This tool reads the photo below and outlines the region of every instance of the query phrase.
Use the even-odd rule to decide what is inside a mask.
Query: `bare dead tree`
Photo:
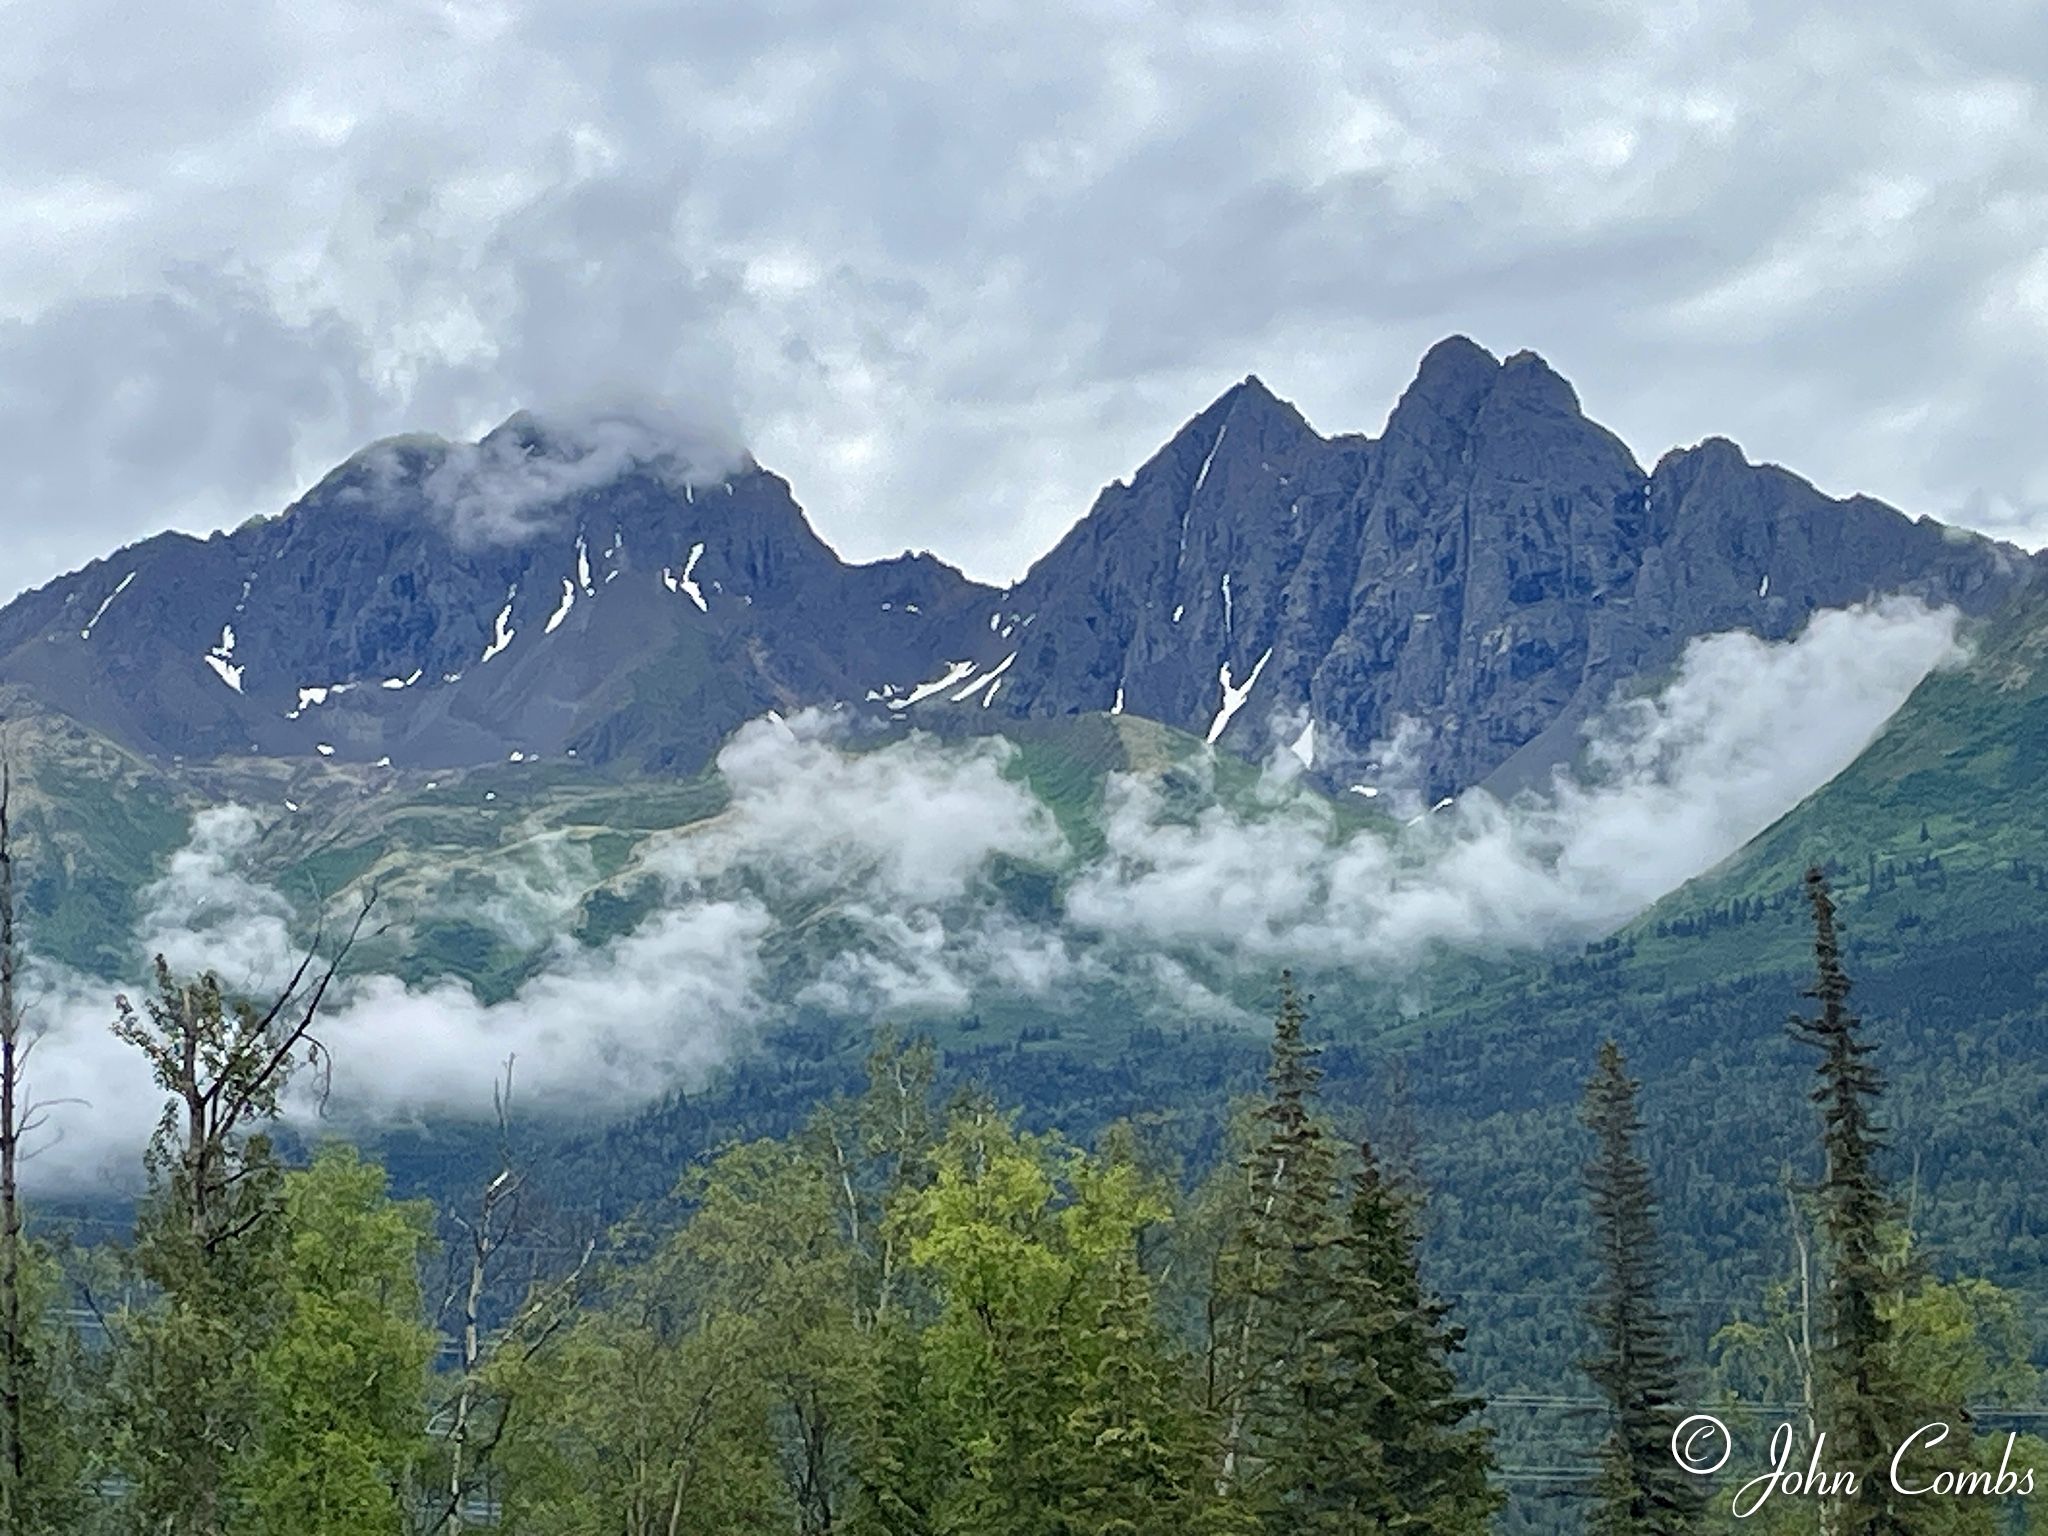
[[[424,1527],[437,1536],[454,1536],[466,1529],[468,1501],[484,1486],[491,1458],[510,1423],[512,1404],[502,1385],[489,1380],[496,1361],[531,1359],[567,1321],[596,1247],[591,1239],[570,1271],[548,1285],[530,1284],[526,1296],[500,1329],[487,1335],[483,1327],[483,1305],[502,1257],[519,1232],[520,1201],[527,1181],[512,1147],[511,1126],[514,1057],[509,1056],[492,1092],[499,1142],[498,1169],[480,1194],[475,1218],[456,1218],[465,1240],[451,1251],[449,1282],[439,1316],[446,1327],[452,1313],[458,1329],[459,1370],[449,1398],[435,1418],[446,1420],[447,1473]]]
[[[230,1197],[239,1178],[231,1150],[248,1127],[278,1114],[284,1089],[300,1062],[320,1074],[323,1104],[332,1067],[328,1049],[312,1032],[322,1002],[375,905],[376,892],[368,893],[345,939],[319,975],[309,983],[317,957],[318,937],[266,1009],[244,1001],[229,1005],[217,976],[209,972],[190,984],[177,982],[162,954],[155,961],[158,996],[145,1000],[146,1019],[138,1015],[125,994],[116,996],[115,1036],[143,1052],[161,1088],[171,1095],[150,1152],[158,1167],[173,1169],[183,1189],[193,1235],[207,1253],[244,1232],[251,1215],[235,1212]]]
[[[14,1530],[26,1471],[25,1380],[29,1359],[22,1302],[23,1219],[18,1190],[19,1153],[24,1134],[33,1128],[33,1116],[23,1099],[23,1073],[34,1039],[24,1036],[22,1011],[17,999],[17,970],[11,822],[11,763],[0,757],[0,1529]]]

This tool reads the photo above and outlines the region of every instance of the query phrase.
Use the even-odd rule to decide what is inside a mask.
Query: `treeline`
[[[0,1531],[220,1536],[449,1536],[481,1526],[553,1536],[757,1533],[860,1536],[1477,1535],[1505,1504],[1485,1404],[1457,1375],[1462,1331],[1417,1265],[1425,1201],[1410,1158],[1342,1133],[1323,1108],[1305,1001],[1283,973],[1264,1087],[1235,1114],[1224,1151],[1194,1180],[1138,1128],[1118,1122],[1087,1146],[1029,1130],[984,1091],[942,1092],[930,1045],[879,1043],[862,1094],[836,1096],[789,1135],[735,1141],[681,1171],[677,1220],[539,1258],[521,1245],[522,1172],[508,1154],[463,1209],[444,1212],[391,1197],[383,1170],[337,1143],[288,1169],[274,1136],[286,1088],[326,1068],[315,1025],[334,968],[306,963],[267,1007],[159,968],[141,1008],[117,999],[116,1034],[147,1057],[167,1098],[130,1244],[66,1252],[25,1232],[15,1185],[27,1037],[14,996],[4,784],[0,784]],[[1589,1467],[1567,1521],[1609,1535],[1706,1531],[1735,1513],[1673,1459],[1673,1427],[1702,1405],[1736,1428],[1746,1457],[1769,1420],[1850,1484],[1778,1492],[1753,1511],[1774,1530],[1991,1536],[2016,1509],[2010,1498],[1901,1498],[1888,1491],[1887,1457],[1920,1424],[1954,1426],[1915,1466],[1951,1484],[2012,1460],[2012,1446],[1966,1410],[2035,1396],[2028,1347],[2009,1297],[1979,1280],[1937,1281],[1914,1248],[1911,1211],[1882,1174],[1884,1081],[1853,1013],[1825,881],[1810,875],[1818,1009],[1792,1032],[1816,1060],[1823,1174],[1783,1192],[1799,1263],[1696,1369],[1662,1293],[1670,1278],[1633,1082],[1613,1041],[1600,1050],[1580,1108],[1591,1146],[1583,1189],[1598,1285],[1583,1311],[1596,1343],[1581,1371],[1605,1409],[1582,1420]],[[2048,1479],[2048,1445],[2018,1442]]]
[[[617,1233],[610,1255],[578,1254],[492,1327],[479,1311],[519,1176],[504,1170],[461,1224],[451,1269],[462,1304],[439,1368],[420,1286],[433,1213],[389,1198],[381,1171],[340,1145],[287,1172],[267,1132],[293,1073],[317,1068],[317,982],[291,987],[265,1011],[158,966],[157,993],[139,1011],[122,1000],[117,1031],[148,1055],[172,1101],[148,1155],[149,1189],[129,1248],[72,1257],[70,1278],[102,1327],[97,1340],[61,1326],[56,1256],[30,1243],[17,1375],[24,1411],[8,1417],[15,1473],[0,1482],[9,1529],[266,1536],[459,1531],[481,1524],[528,1532],[1076,1533],[1483,1532],[1502,1499],[1489,1482],[1490,1440],[1452,1368],[1460,1334],[1416,1273],[1417,1195],[1320,1117],[1304,1006],[1284,979],[1265,1100],[1238,1119],[1236,1157],[1186,1192],[1124,1126],[1091,1151],[1026,1131],[983,1095],[939,1097],[928,1044],[879,1047],[864,1095],[823,1105],[800,1134],[733,1145],[684,1176],[688,1219],[668,1234]]]

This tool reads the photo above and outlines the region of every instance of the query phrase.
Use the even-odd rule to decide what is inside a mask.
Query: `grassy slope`
[[[1698,1359],[1714,1326],[1748,1304],[1784,1261],[1781,1169],[1812,1173],[1807,1065],[1779,1027],[1798,999],[1809,951],[1797,880],[1809,861],[1828,864],[1841,897],[1850,966],[1892,1079],[1900,1179],[1916,1179],[1920,1226],[1948,1266],[1990,1274],[2048,1303],[2048,1228],[2033,1215],[2048,1159],[2048,600],[2005,614],[1963,667],[1930,676],[1867,754],[1746,849],[1586,954],[1525,964],[1448,961],[1402,1007],[1323,977],[1331,1102],[1384,1141],[1412,1136],[1432,1191],[1432,1263],[1440,1282],[1464,1298],[1474,1376],[1492,1391],[1567,1387],[1586,1275],[1579,1254],[1577,1172],[1585,1153],[1573,1106],[1599,1037],[1617,1035],[1645,1083],[1646,1142],[1659,1182]],[[459,974],[499,997],[526,975],[532,954],[468,913],[512,871],[566,862],[586,881],[576,928],[592,944],[631,928],[653,899],[632,860],[647,835],[717,815],[726,799],[715,774],[689,780],[604,777],[565,764],[505,765],[436,781],[326,765],[253,764],[171,776],[58,723],[31,724],[23,821],[37,947],[106,975],[134,928],[136,890],[182,840],[194,807],[224,797],[271,808],[258,871],[306,904],[373,884],[412,920],[406,947],[362,958],[412,977]],[[1029,1007],[938,1025],[956,1070],[1078,1135],[1129,1112],[1195,1163],[1212,1154],[1228,1096],[1257,1084],[1258,1042],[1128,1023],[1110,998],[1087,1000],[1062,1039]],[[855,1075],[863,1042],[830,1020],[800,1021],[714,1093],[670,1103],[556,1154],[564,1194],[595,1211],[659,1191],[682,1158],[727,1136],[782,1129]],[[1144,720],[1091,716],[1020,731],[1009,772],[1048,805],[1079,854],[1098,852],[1100,797],[1111,772],[1150,772],[1181,815],[1249,795],[1254,770],[1223,757],[1207,780],[1200,744]],[[1018,906],[1056,898],[1056,871],[999,870]],[[430,1187],[452,1168],[448,1146],[393,1149]],[[1515,1431],[1533,1456],[1556,1427]]]

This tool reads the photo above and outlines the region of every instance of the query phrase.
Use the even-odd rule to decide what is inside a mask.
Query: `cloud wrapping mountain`
[[[1192,827],[1161,823],[1155,790],[1127,780],[1110,799],[1108,858],[1079,876],[1066,903],[1070,921],[1136,945],[1215,949],[1246,963],[1324,963],[1376,974],[1412,968],[1438,947],[1467,951],[1527,948],[1599,936],[1729,855],[1854,760],[1927,673],[1953,651],[1956,613],[1891,599],[1869,607],[1819,613],[1795,641],[1775,645],[1739,631],[1694,640],[1667,688],[1618,703],[1588,726],[1580,772],[1558,771],[1546,793],[1526,792],[1505,803],[1480,789],[1424,813],[1397,836],[1332,837],[1328,810],[1303,796],[1256,820],[1213,806]],[[1285,776],[1291,756],[1278,751],[1271,769]]]
[[[522,412],[475,444],[452,442],[420,486],[428,509],[445,524],[458,548],[521,543],[564,522],[564,505],[583,493],[612,485],[633,469],[647,469],[673,489],[713,487],[750,463],[736,426],[712,404],[687,415],[671,403],[625,398],[542,412]],[[405,475],[396,450],[386,447],[368,452],[374,484],[363,492],[369,501],[396,488]]]
[[[1817,615],[1797,639],[1774,644],[1737,632],[1696,640],[1664,688],[1619,701],[1588,731],[1579,769],[1506,803],[1480,790],[1404,824],[1343,834],[1280,740],[1250,804],[1210,804],[1190,822],[1170,815],[1157,781],[1119,774],[1105,793],[1102,854],[1080,863],[1048,812],[1006,768],[1014,749],[997,739],[948,744],[924,735],[863,747],[842,716],[764,717],[741,730],[718,757],[732,802],[720,815],[650,840],[636,868],[660,884],[659,904],[626,934],[589,948],[558,927],[542,938],[539,969],[509,998],[488,1004],[456,979],[409,985],[389,975],[358,977],[341,987],[320,1028],[336,1059],[332,1108],[338,1128],[485,1113],[497,1067],[512,1054],[529,1101],[589,1118],[615,1115],[701,1076],[793,1006],[863,1018],[959,1015],[994,997],[1033,998],[1056,1010],[1090,989],[1120,988],[1133,1008],[1232,1019],[1227,978],[1289,963],[1397,983],[1437,951],[1501,952],[1596,937],[1729,854],[1853,760],[1926,673],[1954,653],[1957,616],[1907,599]],[[260,995],[297,961],[286,901],[242,872],[260,819],[233,805],[204,812],[165,876],[149,888],[137,954],[159,948],[182,970],[208,966]],[[112,986],[45,971],[40,1094],[91,1099],[50,1111],[65,1140],[35,1171],[47,1186],[87,1183],[137,1149],[155,1115],[138,1063],[105,1032]],[[589,876],[573,859],[546,855],[521,870],[499,918],[514,927],[568,911]],[[991,874],[1005,863],[1065,872],[1058,905],[1035,915],[1004,899]],[[312,1099],[302,1092],[293,1112],[311,1126]]]

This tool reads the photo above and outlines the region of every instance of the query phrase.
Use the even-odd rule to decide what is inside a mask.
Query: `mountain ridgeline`
[[[1859,498],[1835,502],[1781,468],[1751,465],[1724,439],[1670,453],[1646,475],[1619,440],[1583,416],[1572,388],[1531,352],[1498,359],[1461,337],[1433,347],[1379,437],[1322,437],[1254,377],[1230,389],[1094,507],[1015,587],[998,592],[925,555],[848,565],[812,531],[784,481],[738,454],[715,463],[605,453],[575,430],[520,413],[475,445],[408,437],[375,444],[336,469],[284,513],[205,540],[165,533],[24,595],[0,612],[0,682],[150,758],[329,758],[419,771],[538,759],[692,774],[741,722],[767,711],[832,705],[949,732],[1007,731],[1020,720],[1102,712],[1143,715],[1256,758],[1273,749],[1275,723],[1330,788],[1370,775],[1404,717],[1420,723],[1419,766],[1428,792],[1518,787],[1574,754],[1578,724],[1628,678],[1669,668],[1691,637],[1736,627],[1783,639],[1813,610],[1898,591],[1984,613],[2031,579],[2036,563],[2018,550]]]

